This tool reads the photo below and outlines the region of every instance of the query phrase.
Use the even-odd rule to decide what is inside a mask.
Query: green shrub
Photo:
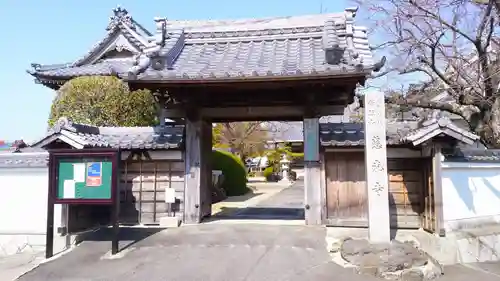
[[[241,195],[246,194],[249,190],[247,186],[247,178],[246,169],[243,163],[240,158],[230,152],[214,150],[212,153],[212,170],[222,170],[224,181],[223,179],[222,187],[225,191],[228,196],[237,196]]]
[[[263,176],[267,179],[271,177],[274,171],[273,167],[271,166],[266,168],[265,168],[263,172]]]

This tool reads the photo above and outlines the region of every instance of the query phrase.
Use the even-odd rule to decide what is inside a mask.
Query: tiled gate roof
[[[355,25],[353,21],[358,8],[349,8],[340,13],[260,19],[205,21],[169,21],[165,19],[155,19],[158,31],[151,36],[139,31],[138,25],[124,9],[115,12],[106,37],[93,47],[85,56],[73,63],[55,67],[37,65],[30,73],[42,81],[64,79],[85,75],[116,75],[127,80],[188,80],[239,79],[275,77],[316,76],[342,76],[367,75],[381,66],[374,62],[369,46],[366,29]],[[120,59],[106,58],[95,60],[98,55],[103,55],[107,48],[126,48],[135,55]],[[127,42],[116,43],[117,38]]]

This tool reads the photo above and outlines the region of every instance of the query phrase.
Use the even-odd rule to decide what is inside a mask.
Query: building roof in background
[[[0,151],[7,150],[11,150],[13,148],[14,144],[13,142],[9,142],[1,140],[0,141]]]
[[[453,122],[444,116],[438,119],[425,120],[425,122],[413,121],[405,121],[401,122],[395,121],[388,121],[386,124],[387,145],[400,145],[409,144],[415,146],[419,145],[435,137],[442,136],[448,136],[453,138],[466,144],[471,145],[480,140],[479,137],[468,130],[460,127],[461,123]],[[322,146],[337,146],[341,147],[350,146],[365,146],[364,135],[364,123],[325,123],[320,125],[320,141]]]
[[[446,135],[456,139],[468,145],[470,145],[478,141],[479,137],[469,131],[466,123],[462,122],[464,119],[456,120],[450,120],[447,116],[433,115],[431,118],[422,122],[417,120],[409,121],[404,121],[390,120],[386,122],[387,145],[397,145],[410,144],[415,146],[435,137]],[[364,146],[364,123],[359,123],[339,122],[346,119],[342,116],[330,116],[322,119],[330,122],[320,122],[320,141],[322,146],[337,146],[341,147],[358,146]],[[303,142],[303,122],[270,122],[271,136],[274,142]]]
[[[98,127],[73,123],[69,118],[60,118],[44,137],[29,146],[33,148],[43,148],[55,141],[62,141],[77,149],[86,148],[118,148],[126,150],[135,149],[175,149],[179,148],[183,140],[184,126],[179,124],[167,126],[165,128],[157,127]]]
[[[320,142],[322,146],[349,147],[365,146],[364,133],[364,123],[322,123],[320,126]],[[386,127],[387,140],[387,145],[400,145],[405,143],[404,137],[411,132],[417,130],[419,126],[418,122],[387,122]]]
[[[267,78],[305,76],[365,76],[378,69],[380,65],[374,62],[368,41],[366,28],[353,25],[357,8],[349,8],[339,13],[257,19],[223,20],[173,21],[161,18],[154,19],[158,28],[154,34],[141,27],[124,8],[116,8],[113,12],[106,35],[84,55],[74,62],[60,65],[47,65],[33,64],[33,70],[29,72],[41,82],[47,84],[60,84],[71,78],[84,75],[115,75],[126,80],[145,80],[164,81],[197,80]]]
[[[299,121],[293,122],[267,122],[267,126],[269,130],[269,135],[273,142],[303,142],[303,122]]]
[[[9,152],[16,151],[27,146],[25,142],[22,140],[8,141],[0,140],[0,153],[3,152]]]

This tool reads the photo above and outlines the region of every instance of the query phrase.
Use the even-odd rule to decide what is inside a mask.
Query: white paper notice
[[[165,202],[168,203],[175,203],[176,199],[175,193],[175,189],[173,188],[165,188]]]
[[[85,163],[75,163],[77,164],[73,164],[73,178],[75,182],[85,182],[85,177],[86,167]]]
[[[63,186],[63,198],[67,199],[71,199],[75,198],[75,180],[65,180]]]

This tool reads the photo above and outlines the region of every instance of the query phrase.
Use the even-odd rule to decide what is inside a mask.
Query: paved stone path
[[[56,260],[47,263],[21,277],[19,281],[49,280],[53,281],[60,280],[116,280],[125,281],[129,280],[210,281],[257,281],[270,280],[277,281],[330,280],[368,281],[377,279],[358,275],[331,262],[325,246],[325,229],[321,227],[238,224],[239,225],[209,225],[189,226],[161,231],[156,233],[152,230],[138,229],[122,229],[122,239],[140,239],[145,236],[144,231],[149,231],[151,235],[127,247],[122,253],[123,258],[107,259],[110,242],[106,241],[109,230],[103,230],[95,234],[92,241],[86,241],[72,251]],[[122,248],[131,242],[122,241]]]
[[[224,213],[220,215],[216,215],[216,218],[225,219],[246,220],[244,219],[265,220],[304,220],[304,184],[302,180],[300,180],[270,197],[260,202],[253,206],[245,208],[232,212]],[[282,188],[277,186],[276,186],[276,188]]]

